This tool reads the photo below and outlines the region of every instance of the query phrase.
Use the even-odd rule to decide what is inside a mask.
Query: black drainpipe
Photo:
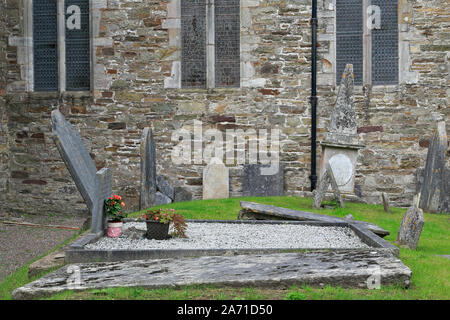
[[[311,83],[311,110],[312,114],[311,123],[311,173],[310,177],[311,183],[311,191],[316,190],[316,184],[318,179],[316,169],[316,148],[317,144],[316,140],[317,132],[317,104],[318,100],[317,95],[317,32],[318,23],[317,14],[317,0],[312,0],[312,16],[311,23],[312,31],[311,42],[312,46],[312,50]]]

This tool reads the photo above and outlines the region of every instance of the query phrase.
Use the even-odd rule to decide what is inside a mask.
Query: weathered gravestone
[[[353,65],[347,64],[343,74],[336,101],[331,115],[331,119],[325,140],[321,144],[323,150],[320,165],[320,178],[326,173],[326,165],[329,164],[333,170],[334,176],[341,193],[355,194],[355,176],[358,150],[365,146],[359,144],[357,133],[357,117],[354,105],[354,82]]]
[[[166,179],[165,177],[157,175],[156,182],[157,190],[171,200],[171,203],[174,199],[174,189],[169,183]]]
[[[446,162],[446,152],[448,145],[445,122],[439,122],[429,147],[427,157],[425,169],[420,171],[419,175],[421,175],[419,178],[418,191],[421,195],[419,207],[425,211],[434,213],[445,212],[450,213],[450,190],[448,177],[448,173],[445,166]]]
[[[242,201],[240,203],[242,208],[238,215],[238,220],[287,220],[310,221],[318,221],[330,223],[349,223],[348,219],[336,217],[314,213],[296,210],[261,204]],[[384,237],[390,234],[389,231],[385,230],[378,226],[368,222],[352,220],[351,223],[358,225],[376,234],[381,237]]]
[[[182,202],[191,201],[192,199],[192,194],[184,188],[182,187],[175,187],[174,190],[174,202]]]
[[[244,172],[242,188],[243,188],[243,196],[247,197],[250,196],[256,196],[260,197],[269,196],[284,196],[284,166],[280,163],[278,170],[275,174],[269,175],[264,174],[266,169],[271,167],[271,165],[250,164],[244,166]],[[267,172],[271,172],[268,169]]]
[[[397,238],[396,243],[401,246],[405,246],[411,249],[416,249],[418,244],[419,240],[424,224],[424,218],[422,209],[418,208],[417,204],[418,200],[415,197],[414,203],[407,211],[403,217],[401,225],[399,229]]]
[[[153,205],[163,205],[172,203],[172,199],[171,199],[164,194],[158,191],[155,195],[155,204]]]
[[[104,231],[106,226],[106,218],[104,212],[104,202],[112,193],[112,179],[110,169],[104,168],[97,172],[95,164],[84,145],[79,134],[64,117],[59,110],[54,110],[51,115],[54,141],[61,156],[78,189],[89,209],[92,215],[92,222],[91,233],[100,233]]]
[[[382,195],[381,195],[384,208],[384,211],[388,213],[392,212],[390,210],[390,203],[389,198],[387,194],[383,192]]]
[[[156,179],[156,151],[155,142],[153,136],[153,132],[148,128],[144,128],[141,140],[140,148],[141,164],[141,177],[140,200],[140,210],[150,207],[156,204],[156,194],[157,190]]]
[[[331,184],[331,189],[337,202],[338,202],[341,208],[345,206],[337,184],[334,175],[333,171],[330,165],[331,164],[327,164],[325,173],[323,174],[319,183],[318,189],[314,191],[315,193],[313,207],[317,209],[320,209],[324,198]]]
[[[216,158],[212,158],[209,164],[205,168],[203,174],[203,199],[220,199],[229,198],[229,170],[223,163],[220,159]]]

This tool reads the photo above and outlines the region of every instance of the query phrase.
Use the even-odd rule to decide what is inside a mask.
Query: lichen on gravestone
[[[420,197],[420,194],[414,198],[413,204],[407,211],[403,217],[398,233],[396,243],[400,245],[400,246],[404,246],[414,250],[417,248],[421,233],[425,222],[424,219],[423,210],[417,207]]]

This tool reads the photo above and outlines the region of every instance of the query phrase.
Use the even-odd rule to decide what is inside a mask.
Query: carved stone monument
[[[106,227],[106,218],[104,212],[104,201],[112,195],[112,179],[110,169],[104,168],[97,172],[95,164],[84,145],[79,134],[64,117],[59,110],[54,110],[51,115],[54,141],[61,156],[78,189],[89,209],[92,215],[92,220],[91,233],[103,233]]]
[[[343,193],[354,194],[355,176],[356,163],[358,154],[358,150],[364,147],[358,143],[357,133],[356,114],[354,106],[354,98],[353,94],[354,82],[353,66],[347,63],[342,79],[339,90],[337,99],[331,116],[331,120],[326,138],[321,144],[322,148],[322,156],[320,166],[320,178],[326,173],[326,165],[330,164],[339,189]]]
[[[148,128],[144,128],[141,140],[140,148],[141,162],[141,177],[140,200],[140,210],[150,207],[156,204],[156,194],[157,190],[156,179],[156,149],[152,131]]]
[[[216,158],[212,158],[209,164],[205,168],[203,174],[203,199],[218,199],[229,198],[229,170],[223,163],[220,159]]]
[[[446,153],[448,145],[445,122],[439,122],[435,131],[431,142],[429,146],[428,151],[425,169],[421,171],[417,190],[421,195],[419,206],[422,209],[426,212],[436,213],[443,212],[450,213],[450,190],[448,176],[449,169],[446,169]]]
[[[341,208],[345,208],[344,202],[342,198],[340,193],[339,188],[335,179],[333,171],[330,165],[327,163],[325,172],[322,176],[319,183],[319,188],[315,192],[313,207],[317,209],[320,209],[322,203],[326,193],[330,186],[335,198],[339,204]]]

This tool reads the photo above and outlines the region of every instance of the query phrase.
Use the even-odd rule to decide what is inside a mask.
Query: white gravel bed
[[[146,239],[134,240],[127,238],[113,238],[104,237],[94,243],[86,245],[84,249],[111,250],[166,249],[251,249],[274,248],[286,249],[295,248],[369,248],[369,246],[363,243],[351,229],[343,227],[327,227],[287,224],[237,224],[215,223],[203,223],[194,222],[188,223],[186,233],[189,238],[174,238],[167,240],[150,240]],[[146,230],[146,223],[133,222],[124,224],[124,230],[133,227],[142,230]]]

